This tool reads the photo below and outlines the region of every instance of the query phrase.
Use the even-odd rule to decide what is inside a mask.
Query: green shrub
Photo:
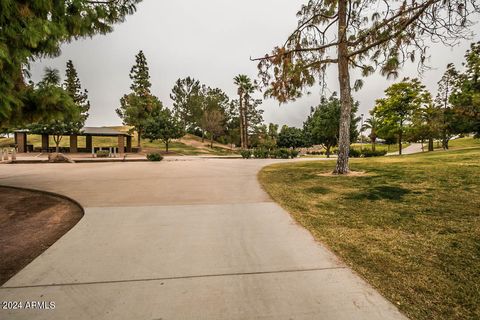
[[[299,151],[294,149],[290,150],[290,156],[292,159],[298,157],[299,153]]]
[[[253,154],[255,158],[260,159],[265,159],[269,157],[269,151],[267,149],[261,148],[256,148],[258,149],[254,149]]]
[[[351,148],[350,147],[349,156],[353,158],[357,158],[361,156],[361,152],[355,149]]]
[[[161,154],[157,153],[150,153],[148,154],[147,155],[147,160],[152,161],[159,161],[163,160],[163,156]]]
[[[240,153],[242,157],[242,158],[246,159],[250,159],[252,156],[252,151],[250,150],[241,150]]]
[[[285,148],[281,148],[276,150],[276,157],[282,159],[289,159],[290,157],[290,150]]]
[[[387,152],[386,150],[379,150],[373,151],[369,149],[366,149],[361,151],[361,155],[364,157],[371,157],[384,156],[388,153]]]
[[[99,158],[105,158],[109,157],[110,153],[108,150],[98,150],[96,153],[96,157]]]

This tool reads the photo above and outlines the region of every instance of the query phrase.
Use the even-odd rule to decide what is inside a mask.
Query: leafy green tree
[[[377,118],[373,115],[371,115],[371,117],[366,120],[363,126],[363,130],[367,130],[366,129],[370,130],[370,133],[368,137],[369,137],[372,145],[372,151],[376,151],[376,142],[378,135],[377,136],[378,126],[378,122]]]
[[[428,94],[424,103],[413,114],[410,125],[406,126],[405,131],[407,140],[411,142],[421,141],[423,150],[423,144],[426,139],[428,142],[428,151],[434,151],[434,140],[441,136],[440,128],[441,110],[433,104]]]
[[[221,114],[222,121],[220,123],[223,129],[215,129],[216,132],[225,131],[226,123],[230,120],[228,119],[230,106],[231,106],[229,97],[222,90],[218,88],[211,88],[203,85],[201,91],[201,113],[200,118],[197,125],[202,129],[202,143],[205,137],[205,133],[210,131],[206,127],[207,122],[211,123],[210,124],[210,128],[212,128],[212,121],[218,119],[220,114]]]
[[[430,94],[420,82],[416,79],[411,79],[405,78],[402,82],[396,83],[385,90],[386,97],[381,99],[377,99],[373,114],[378,118],[381,125],[391,133],[395,133],[398,137],[399,154],[402,154],[402,146],[403,136],[406,130],[406,126],[412,121],[414,115],[419,112],[422,105],[429,102]]]
[[[302,147],[306,145],[305,140],[304,133],[302,129],[291,127],[284,125],[281,129],[278,135],[278,139],[277,144],[280,147],[290,148],[294,148]]]
[[[124,95],[120,100],[121,107],[115,110],[122,120],[124,125],[132,126],[135,131],[137,131],[138,139],[137,147],[141,150],[141,138],[143,135],[143,131],[146,125],[152,117],[158,113],[163,107],[161,101],[151,93],[150,89],[151,87],[149,71],[146,59],[142,50],[136,56],[136,62],[130,72],[130,79],[132,80],[131,93]]]
[[[71,60],[68,60],[66,67],[66,78],[63,85],[65,89],[73,100],[80,110],[82,115],[83,125],[88,116],[88,112],[90,108],[90,103],[88,99],[88,92],[86,89],[82,91],[81,83],[76,70]]]
[[[191,130],[198,126],[201,118],[202,110],[202,95],[200,82],[190,77],[177,80],[169,97],[173,100],[173,110],[174,114],[183,124],[186,130],[190,129]]]
[[[334,94],[327,99],[326,97],[322,97],[320,105],[315,108],[312,107],[311,112],[304,124],[304,130],[306,139],[309,145],[322,145],[326,150],[327,157],[329,157],[331,153],[331,148],[338,145],[339,137],[339,128],[341,124],[341,103],[335,92]],[[355,114],[358,110],[358,102],[353,102],[350,116],[352,120],[350,124],[350,134],[351,142],[355,141],[358,135],[357,125],[361,118],[355,116]]]
[[[160,140],[165,144],[166,152],[169,153],[169,147],[171,140],[176,139],[183,137],[185,133],[184,129],[183,124],[180,120],[173,116],[171,111],[165,108],[158,111],[151,117],[149,117],[145,124],[144,130],[142,130],[142,137],[151,141]]]
[[[446,45],[455,45],[456,39],[470,36],[468,28],[471,24],[470,19],[480,9],[475,0],[457,0],[395,1],[373,0],[339,1],[327,0],[309,0],[297,14],[299,19],[297,27],[282,46],[275,47],[272,53],[260,58],[259,69],[264,85],[268,87],[266,94],[282,102],[294,100],[302,95],[303,89],[313,86],[317,79],[325,79],[326,68],[333,64],[337,65],[342,110],[339,137],[339,149],[337,162],[334,174],[344,174],[349,172],[350,117],[352,107],[350,74],[352,69],[358,69],[364,78],[379,69],[386,77],[395,77],[406,61],[418,61],[419,67],[423,66],[430,41],[440,41]],[[354,82],[354,89],[360,89],[363,83],[360,78]]]
[[[43,0],[31,1],[1,0],[0,5],[0,127],[20,125],[33,119],[44,121],[53,117],[60,118],[67,111],[62,108],[48,109],[44,101],[31,100],[37,98],[46,99],[40,91],[34,92],[35,87],[25,83],[24,76],[28,71],[29,63],[36,58],[45,56],[52,57],[59,55],[61,44],[75,39],[92,36],[96,34],[105,34],[113,30],[113,25],[124,20],[125,16],[133,13],[139,0],[93,1],[85,0],[65,1]]]
[[[276,141],[278,138],[279,132],[278,134],[279,124],[269,123],[268,128],[268,135],[271,139]]]
[[[480,137],[480,42],[472,44],[465,56],[465,69],[457,78],[454,92],[450,95],[449,102],[453,105],[455,113],[462,118],[462,123],[457,130],[463,133],[469,133],[474,132],[476,137]]]
[[[224,133],[225,121],[225,115],[218,107],[213,109],[208,109],[204,112],[203,116],[202,125],[203,129],[210,134],[210,147],[213,148],[213,142],[215,138]]]
[[[449,101],[458,78],[458,72],[452,63],[447,65],[446,70],[438,84],[437,95],[435,99],[435,103],[440,112],[440,128],[442,135],[442,145],[443,149],[447,150],[449,141],[455,134],[458,130],[458,121],[459,117],[453,112],[453,107]]]
[[[52,109],[60,108],[69,112],[63,112],[63,116],[61,120],[55,119],[45,122],[29,124],[28,129],[35,134],[47,134],[53,136],[56,147],[56,152],[59,153],[59,145],[64,135],[79,133],[84,124],[86,118],[82,112],[83,110],[74,100],[66,90],[60,87],[60,76],[58,70],[47,68],[45,70],[45,74],[37,89],[35,90],[37,94],[39,93],[45,98],[49,99],[49,103],[44,103]],[[34,100],[40,101],[39,96]],[[51,97],[47,95],[51,93]],[[57,105],[61,103],[61,107]]]

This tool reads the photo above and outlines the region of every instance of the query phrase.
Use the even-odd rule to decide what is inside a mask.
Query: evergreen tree
[[[437,94],[435,101],[436,107],[439,109],[440,115],[439,123],[442,134],[442,146],[444,150],[448,149],[448,142],[458,129],[455,124],[456,123],[456,119],[451,103],[449,102],[451,94],[453,93],[454,87],[458,77],[458,72],[452,63],[447,65],[447,68],[441,79],[438,83],[438,87]]]
[[[63,109],[62,119],[52,119],[49,121],[40,122],[29,124],[28,129],[35,134],[47,134],[53,136],[56,147],[56,151],[58,154],[60,143],[64,135],[79,133],[84,123],[85,119],[82,113],[82,109],[73,99],[68,91],[60,86],[60,77],[57,69],[46,68],[44,77],[37,87],[34,91],[37,94],[36,101],[42,101],[42,105],[47,105],[50,110]]]
[[[169,97],[173,100],[173,114],[183,123],[185,130],[192,130],[199,124],[199,115],[201,115],[202,103],[202,95],[200,82],[190,77],[177,80]]]
[[[64,82],[64,87],[65,89],[78,107],[80,109],[81,115],[82,126],[84,126],[85,122],[88,117],[88,112],[90,108],[90,103],[88,99],[88,92],[86,89],[82,91],[81,83],[76,70],[71,60],[68,60],[66,67],[66,78]]]
[[[68,111],[61,109],[44,109],[41,101],[32,101],[38,97],[38,92],[33,92],[35,87],[24,82],[24,75],[28,72],[29,62],[38,57],[53,57],[59,55],[61,44],[76,39],[84,37],[90,37],[96,34],[104,34],[113,30],[113,24],[123,21],[126,15],[133,13],[139,0],[98,1],[86,0],[65,1],[45,0],[29,1],[4,0],[0,2],[0,127],[20,125],[27,119],[45,120],[54,117],[61,118],[63,113]]]
[[[138,142],[136,143],[140,151],[141,149],[141,138],[145,127],[149,120],[162,110],[163,106],[160,100],[152,94],[150,90],[151,86],[148,65],[142,50],[136,56],[136,62],[130,72],[130,79],[133,81],[130,87],[131,93],[124,95],[120,100],[121,107],[115,110],[122,120],[124,125],[132,126],[137,133]]]
[[[415,115],[420,114],[420,110],[423,105],[429,102],[430,95],[423,85],[416,79],[411,79],[405,78],[402,82],[396,83],[385,90],[386,97],[377,100],[373,113],[378,119],[381,127],[380,131],[387,135],[393,133],[398,136],[399,154],[402,154],[402,143],[404,134],[406,133],[407,127],[412,121]]]
[[[183,124],[175,117],[174,117],[169,109],[165,108],[157,112],[152,116],[145,122],[144,130],[142,132],[142,137],[151,141],[160,140],[165,143],[166,152],[169,153],[169,146],[172,139],[178,139],[182,137],[185,133],[183,128]]]
[[[339,144],[339,128],[341,124],[341,103],[335,91],[330,98],[322,97],[321,102],[316,108],[311,107],[311,112],[304,124],[304,130],[306,141],[308,145],[322,145],[326,150],[327,157],[329,157],[331,153],[331,148]],[[351,142],[355,141],[358,135],[357,126],[360,118],[355,116],[356,111],[357,113],[359,102],[352,102],[353,105],[350,116],[352,120],[349,130]]]
[[[474,132],[476,137],[480,137],[480,42],[472,44],[465,56],[465,70],[458,77],[455,84],[455,89],[448,100],[454,107],[455,114],[461,118],[460,123],[458,126],[458,131],[462,133],[469,133]]]
[[[420,68],[424,66],[430,41],[439,41],[446,45],[455,45],[458,38],[469,38],[470,18],[480,11],[477,0],[442,0],[408,1],[365,0],[347,1],[320,0],[309,0],[297,14],[299,19],[297,27],[282,46],[275,47],[272,53],[258,59],[260,75],[264,85],[269,88],[266,93],[281,102],[294,100],[302,95],[303,89],[313,86],[317,79],[324,79],[327,68],[333,64],[337,65],[342,110],[339,138],[339,152],[334,174],[345,174],[349,172],[350,118],[352,106],[351,91],[352,85],[350,77],[352,69],[357,69],[363,77],[372,74],[378,69],[387,77],[396,77],[400,68],[408,61],[417,61]],[[360,89],[363,83],[361,78],[353,83],[353,89]]]
[[[283,125],[278,135],[278,139],[277,144],[279,147],[292,148],[296,148],[305,146],[306,144],[303,130],[298,128],[292,127],[288,127],[287,125]]]

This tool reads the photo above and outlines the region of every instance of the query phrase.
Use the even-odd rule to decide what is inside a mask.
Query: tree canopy
[[[296,99],[301,96],[304,90],[314,85],[317,79],[324,79],[326,68],[330,65],[337,63],[341,105],[341,122],[339,136],[339,155],[334,173],[341,174],[348,173],[349,138],[350,116],[352,107],[350,69],[358,69],[362,76],[367,76],[378,70],[387,77],[396,77],[400,68],[408,61],[415,61],[421,69],[426,61],[428,45],[426,41],[436,41],[448,45],[454,45],[459,38],[466,38],[471,35],[469,28],[472,24],[471,19],[480,9],[475,0],[443,0],[409,1],[357,0],[351,1],[310,0],[298,11],[298,26],[282,45],[275,47],[271,53],[259,58],[259,74],[267,88],[266,94],[282,102]],[[360,89],[363,83],[362,79],[357,79],[353,85],[355,89]]]
[[[426,90],[424,85],[417,79],[410,79],[406,78],[401,82],[393,84],[385,90],[385,98],[377,99],[373,114],[379,119],[380,127],[379,132],[387,135],[392,134],[396,134],[398,138],[399,148],[399,153],[402,154],[402,140],[406,130],[406,125],[412,122],[415,115],[419,114],[420,110],[424,104],[432,103],[430,93]]]
[[[278,147],[295,148],[306,146],[304,134],[302,129],[291,127],[284,125],[281,129],[279,135],[278,133],[278,138],[277,143]]]
[[[182,137],[185,133],[183,125],[177,118],[173,116],[171,111],[166,108],[162,108],[162,110],[158,111],[151,117],[146,121],[144,128],[142,132],[142,137],[151,141],[157,140],[161,140],[165,145],[167,154],[169,150],[169,145],[172,139],[178,139]]]
[[[28,74],[29,63],[36,58],[48,56],[53,57],[59,55],[61,44],[76,39],[111,32],[114,24],[123,21],[126,15],[133,13],[139,0],[93,1],[86,0],[66,1],[43,0],[31,1],[1,0],[0,5],[0,126],[13,126],[29,119],[38,119],[61,116],[64,110],[50,109],[41,101],[33,100],[39,96],[40,92],[32,92],[33,87],[25,83],[23,75]]]
[[[339,137],[339,132],[341,112],[340,100],[338,98],[336,92],[328,98],[322,96],[321,103],[315,108],[311,107],[311,112],[304,124],[304,130],[307,141],[310,145],[323,145],[327,152],[327,156],[330,156],[331,148],[338,145]],[[349,143],[355,140],[358,136],[357,125],[360,119],[354,115],[358,110],[358,102],[352,102],[353,107],[351,111],[351,115],[352,121],[349,128],[351,141]]]
[[[458,74],[455,84],[454,90],[450,96],[449,101],[453,106],[455,111],[462,119],[458,129],[461,132],[465,133],[474,132],[478,138],[480,135],[480,42],[472,43],[470,50],[467,51],[465,58],[466,59],[464,72]]]
[[[150,89],[151,87],[149,71],[145,55],[142,50],[135,56],[136,62],[131,69],[130,74],[130,78],[132,81],[130,94],[125,94],[120,100],[121,107],[115,110],[122,120],[124,125],[132,126],[135,131],[136,129],[138,136],[138,148],[141,148],[141,138],[143,134],[143,129],[152,117],[156,115],[163,107],[162,103],[156,96],[152,95]]]

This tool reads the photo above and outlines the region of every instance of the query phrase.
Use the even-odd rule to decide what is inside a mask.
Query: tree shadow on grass
[[[356,200],[380,200],[384,199],[398,201],[402,200],[405,195],[411,193],[411,191],[407,189],[399,187],[392,186],[388,186],[384,185],[385,186],[379,186],[368,189],[351,195],[346,198]]]
[[[311,194],[321,194],[323,195],[329,193],[330,191],[329,189],[324,187],[319,186],[316,186],[312,187],[305,189],[305,191]]]

